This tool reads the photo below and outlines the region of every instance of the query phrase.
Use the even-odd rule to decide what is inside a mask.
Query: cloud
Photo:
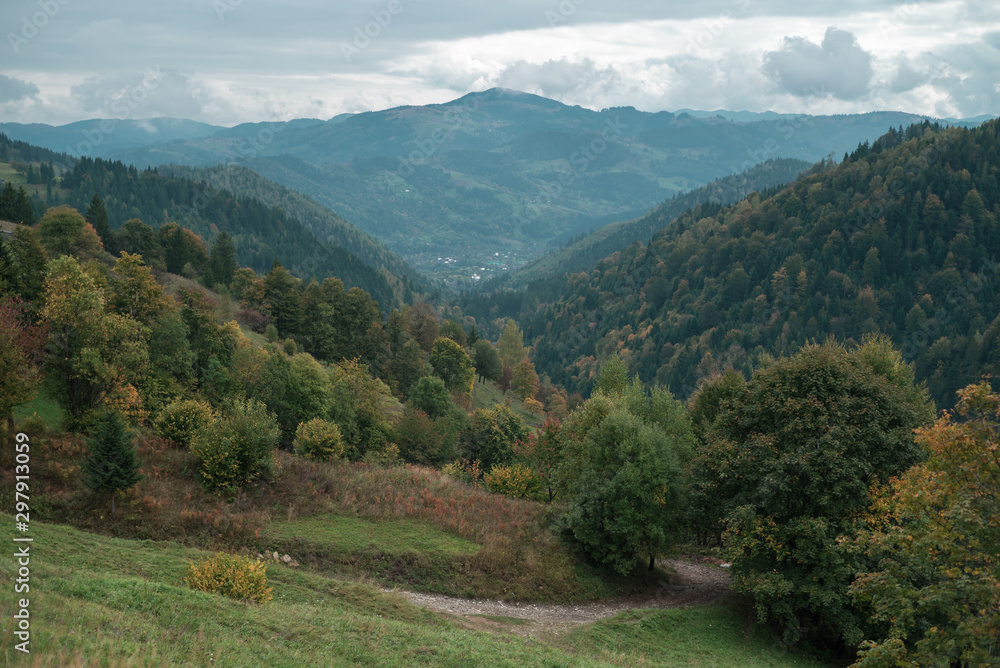
[[[859,45],[853,33],[830,27],[826,31],[822,44],[818,45],[802,37],[785,37],[782,49],[765,53],[763,67],[764,74],[783,91],[801,97],[830,95],[843,100],[855,100],[867,95],[873,75],[872,56]]]
[[[907,60],[903,60],[899,65],[893,78],[888,85],[889,90],[895,93],[903,93],[914,89],[925,83],[928,77],[927,73],[919,72],[911,66]]]
[[[140,71],[94,76],[71,88],[71,96],[81,109],[105,117],[142,119],[167,116],[177,118],[198,118],[207,107],[219,103],[203,86],[182,72],[149,67]]]
[[[12,102],[35,97],[39,94],[39,90],[37,86],[32,83],[13,78],[0,74],[0,104]]]
[[[538,64],[531,63],[521,60],[511,63],[494,79],[495,85],[562,100],[584,97],[592,99],[600,99],[625,93],[629,87],[625,80],[615,68],[609,66],[602,68],[588,57],[576,63],[564,58],[559,60],[551,60]]]

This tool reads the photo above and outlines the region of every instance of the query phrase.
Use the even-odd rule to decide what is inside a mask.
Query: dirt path
[[[491,630],[503,630],[533,637],[559,635],[580,624],[590,623],[633,608],[672,608],[711,603],[723,597],[729,590],[729,573],[717,567],[683,560],[667,560],[661,563],[672,568],[677,575],[661,582],[655,593],[602,603],[571,605],[557,605],[514,603],[482,599],[468,599],[398,590],[388,590],[403,596],[415,605],[457,617],[468,626]],[[521,623],[489,619],[490,615],[525,620]]]

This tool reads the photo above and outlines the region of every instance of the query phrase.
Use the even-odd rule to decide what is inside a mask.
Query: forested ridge
[[[65,202],[81,210],[85,209],[93,194],[97,193],[104,199],[111,229],[118,229],[129,219],[137,218],[154,227],[175,221],[209,241],[219,231],[226,230],[235,241],[239,263],[261,273],[267,271],[276,259],[299,276],[321,278],[336,276],[348,286],[362,287],[386,308],[403,303],[411,298],[408,281],[391,279],[344,248],[325,243],[299,221],[281,209],[266,204],[254,197],[243,197],[188,179],[166,176],[155,170],[139,170],[119,162],[83,158],[62,178],[62,186],[69,189]]]
[[[467,314],[480,316],[471,310],[490,306],[490,292],[518,287],[538,282],[557,280],[566,272],[586,270],[598,261],[617,251],[623,250],[636,241],[645,242],[657,231],[667,226],[676,216],[700,204],[711,202],[724,205],[734,203],[754,191],[762,191],[789,183],[810,166],[806,161],[789,158],[769,159],[740,173],[720,178],[703,186],[669,199],[637,218],[608,224],[569,243],[565,246],[525,265],[508,275],[502,275],[485,282],[475,291],[486,296],[480,302],[475,295],[466,295],[461,302]]]
[[[550,303],[528,304],[521,316],[539,370],[571,390],[589,391],[600,362],[616,350],[643,381],[663,383],[686,396],[701,377],[728,366],[747,372],[764,357],[792,353],[806,343],[832,336],[844,342],[879,330],[891,336],[941,407],[953,404],[957,389],[1000,368],[1000,292],[997,288],[1000,147],[995,120],[974,129],[944,128],[926,123],[890,132],[871,145],[863,144],[836,166],[803,177],[769,198],[755,193],[729,208],[706,204],[686,213],[644,245],[637,244],[565,279],[564,294]]]
[[[84,214],[68,205],[48,208],[36,225],[6,225],[0,243],[0,439],[32,447],[32,500],[41,519],[127,539],[152,539],[224,551],[189,567],[183,586],[170,589],[172,608],[203,624],[204,608],[182,602],[189,590],[216,592],[263,606],[288,599],[290,569],[468,596],[543,601],[647,594],[669,574],[657,571],[658,558],[690,550],[727,564],[732,590],[743,597],[722,603],[751,637],[755,620],[781,639],[767,665],[793,647],[860,668],[890,665],[987,665],[1000,656],[997,559],[1000,515],[996,428],[1000,399],[986,381],[966,384],[954,409],[936,416],[930,390],[963,380],[940,361],[927,385],[915,373],[933,350],[947,344],[967,370],[991,370],[998,209],[996,123],[969,132],[924,125],[894,132],[845,156],[840,166],[826,161],[787,189],[753,194],[734,206],[702,204],[653,237],[566,279],[563,297],[526,319],[537,331],[533,348],[514,319],[505,319],[495,345],[453,307],[447,320],[425,301],[384,313],[369,293],[335,278],[302,280],[275,259],[266,273],[238,265],[235,236],[250,228],[227,225],[243,201],[209,189],[207,203],[174,194],[221,228],[209,244],[165,215],[156,229],[135,217],[112,230],[107,202],[124,210],[143,188],[164,190],[145,200],[175,207],[170,191],[190,183],[95,160],[60,177],[48,163],[31,190],[73,195],[100,176],[104,195],[92,194]],[[419,530],[398,559],[374,546],[385,525],[367,523],[356,546],[339,527],[365,517]],[[434,554],[421,540],[430,528],[464,540],[461,555]],[[534,367],[563,355],[555,369],[591,396],[569,395]],[[250,219],[272,238],[294,226],[253,199],[262,216]],[[685,369],[701,381],[683,403],[664,386]],[[28,191],[10,186],[0,204],[33,219]],[[105,596],[100,606],[80,606],[86,625],[119,599]],[[143,652],[164,648],[159,631],[134,642]],[[15,449],[3,448],[1,466],[15,467]],[[79,633],[85,652],[105,637]],[[303,641],[310,651],[329,653],[325,643]],[[843,341],[810,342],[831,332]],[[264,573],[265,553],[278,577]]]
[[[95,194],[103,201],[109,231],[128,236],[122,229],[129,220],[138,220],[155,229],[172,222],[197,234],[208,245],[223,231],[227,233],[235,246],[238,263],[261,273],[268,271],[276,259],[302,279],[336,277],[348,287],[360,287],[370,294],[385,311],[412,302],[415,296],[431,291],[430,284],[398,256],[333,213],[244,169],[243,179],[234,174],[220,181],[215,173],[207,172],[202,177],[173,174],[155,169],[140,170],[117,161],[87,158],[76,159],[0,135],[0,158],[25,175],[30,191],[21,192],[10,183],[0,209],[0,218],[32,224],[51,206],[66,204],[82,212],[88,208]],[[127,243],[119,250],[140,251]],[[45,188],[30,188],[31,184],[40,184]]]
[[[344,248],[354,254],[379,271],[391,283],[399,283],[395,289],[422,292],[431,292],[430,282],[399,256],[371,236],[345,220],[335,212],[317,203],[305,195],[265,178],[248,168],[234,165],[220,165],[215,167],[195,168],[172,166],[160,168],[161,173],[202,182],[220,190],[225,190],[239,197],[252,197],[271,207],[275,207],[301,222],[304,227],[322,240]]]

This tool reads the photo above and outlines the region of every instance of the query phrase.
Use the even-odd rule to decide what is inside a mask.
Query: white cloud
[[[803,37],[786,37],[781,49],[764,54],[763,72],[784,92],[803,97],[825,97],[829,95],[845,100],[854,100],[866,96],[873,76],[872,55],[861,47],[852,33],[832,27],[826,31],[822,44],[816,44]]]
[[[36,86],[35,95],[0,104],[0,120],[62,123],[96,115],[141,118],[170,115],[223,124],[304,116],[325,118],[343,112],[447,101],[467,92],[501,84],[593,108],[630,104],[640,109],[721,108],[802,113],[841,113],[890,108],[930,114],[973,115],[997,108],[996,73],[1000,54],[1000,5],[969,0],[845,0],[804,3],[799,0],[720,0],[714,3],[614,2],[610,0],[521,0],[473,5],[457,0],[400,0],[403,7],[358,56],[346,61],[339,46],[388,5],[388,0],[341,3],[294,0],[281,4],[224,0],[234,8],[220,19],[209,0],[178,0],[168,3],[137,3],[131,0],[90,0],[66,4],[38,36],[5,61],[5,74]],[[129,96],[147,67],[160,68],[164,78],[138,102]],[[28,0],[0,3],[0,25],[18,26]],[[575,7],[556,28],[550,25],[545,12]]]

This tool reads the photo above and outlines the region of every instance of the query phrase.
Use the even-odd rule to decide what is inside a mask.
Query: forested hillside
[[[371,236],[346,221],[333,211],[322,206],[304,195],[267,179],[247,168],[233,165],[221,165],[208,168],[192,168],[172,166],[159,169],[159,173],[200,181],[220,190],[225,190],[239,197],[252,197],[271,207],[278,208],[299,221],[318,238],[329,244],[341,247],[356,255],[371,267],[376,268],[389,280],[398,278],[412,290],[427,292],[432,290],[430,282],[399,256],[387,248]]]
[[[706,185],[669,199],[636,219],[621,221],[606,225],[560,249],[531,262],[511,273],[497,277],[482,285],[478,291],[483,293],[502,288],[514,288],[525,285],[539,279],[587,269],[599,260],[617,251],[623,250],[636,241],[647,242],[656,231],[663,229],[677,216],[689,209],[707,202],[728,205],[745,197],[750,193],[789,183],[810,166],[808,162],[789,158],[768,160],[740,173],[718,179]]]
[[[615,350],[642,379],[667,384],[676,391],[688,395],[701,377],[728,366],[747,371],[768,356],[790,354],[808,341],[860,339],[866,333],[881,331],[891,336],[941,407],[953,404],[956,389],[1000,368],[1000,292],[997,287],[1000,145],[997,120],[974,129],[942,128],[925,122],[862,145],[834,168],[803,177],[770,198],[755,193],[731,207],[706,204],[682,216],[644,246],[636,245],[566,279],[564,296],[524,313],[526,340],[534,344],[537,367],[571,390],[589,391],[599,363]]]
[[[792,159],[776,159],[760,164],[740,174],[722,178],[707,185],[664,202],[639,218],[608,224],[561,249],[527,264],[510,274],[489,279],[476,290],[463,293],[456,302],[464,314],[482,323],[487,332],[493,332],[495,323],[502,325],[504,315],[517,315],[530,310],[533,305],[552,302],[564,293],[567,284],[566,274],[588,269],[598,261],[637,242],[647,242],[655,232],[664,228],[678,215],[705,202],[723,205],[737,201],[752,192],[786,184],[808,167],[808,163]]]
[[[260,273],[267,271],[276,259],[294,273],[304,277],[337,277],[348,286],[365,288],[385,309],[410,301],[413,288],[406,276],[394,276],[368,264],[351,252],[333,243],[325,243],[299,221],[281,209],[269,205],[254,197],[243,197],[188,179],[163,175],[154,170],[141,171],[118,162],[82,158],[62,179],[62,186],[68,190],[64,202],[81,211],[85,210],[94,194],[99,194],[104,200],[111,229],[118,230],[128,220],[138,218],[155,229],[168,222],[176,222],[207,240],[212,240],[219,231],[227,231],[236,245],[238,262]]]

